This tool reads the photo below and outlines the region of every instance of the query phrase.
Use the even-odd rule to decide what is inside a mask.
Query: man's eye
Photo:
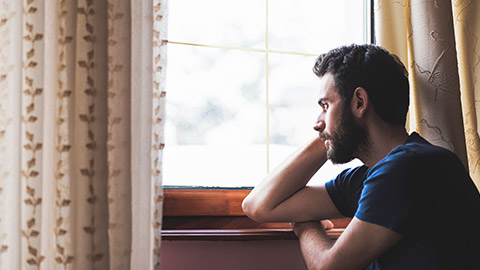
[[[320,106],[325,110],[329,109],[328,108],[328,104],[323,102],[319,104],[321,105]]]

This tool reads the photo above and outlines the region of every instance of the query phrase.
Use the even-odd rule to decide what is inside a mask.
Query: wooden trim
[[[166,230],[162,231],[162,239],[165,240],[215,240],[275,240],[280,240],[297,239],[292,230],[284,229],[271,229],[267,230],[263,229],[239,229],[237,230]]]
[[[245,216],[241,207],[241,203],[251,190],[207,189],[164,189],[164,202],[162,232],[162,238],[165,240],[240,240],[277,239],[297,239],[292,231],[289,223],[258,223]],[[339,237],[350,221],[350,219],[333,219],[334,229],[327,231],[330,237],[334,239]]]
[[[167,241],[172,240],[192,240],[196,241],[217,240],[228,241],[237,240],[296,240],[297,238],[291,229],[245,229],[241,230],[166,230],[162,231],[162,239]],[[345,229],[332,229],[327,231],[327,235],[332,239],[337,239]]]
[[[163,217],[163,221],[162,228],[165,230],[201,230],[224,229],[291,229],[290,223],[258,223],[245,216],[231,217],[232,216],[218,217],[190,216],[192,217]],[[344,219],[334,219],[330,220],[334,223],[334,228],[346,228],[351,219],[346,218]]]
[[[244,198],[249,194],[250,190],[206,189],[164,189],[164,204],[163,215],[166,216],[244,216],[241,204]]]
[[[212,217],[206,216],[185,216],[181,217],[175,216],[165,216],[163,220],[162,228],[166,230],[200,230],[223,229],[290,229],[291,227],[289,223],[258,223],[245,216],[216,216]]]

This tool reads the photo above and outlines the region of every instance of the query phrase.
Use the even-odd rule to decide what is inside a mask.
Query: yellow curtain
[[[20,1],[0,0],[0,269],[159,269],[160,236],[162,212],[161,168],[162,164],[166,45],[166,0],[95,1],[91,0],[28,0]]]
[[[375,1],[375,33],[377,43],[398,55],[406,65],[410,73],[411,95],[408,128],[417,131],[433,143],[449,149],[456,153],[468,168],[475,183],[480,189],[480,142],[478,122],[480,118],[480,108],[477,103],[480,98],[480,44],[478,39],[480,35],[480,1],[422,0],[406,0],[400,1],[379,0]]]

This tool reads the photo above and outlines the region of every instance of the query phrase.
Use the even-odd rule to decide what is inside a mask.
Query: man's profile
[[[251,218],[260,222],[294,222],[293,228],[300,241],[302,252],[308,269],[480,269],[480,206],[480,195],[464,166],[455,154],[445,149],[432,145],[415,132],[408,134],[404,126],[409,104],[409,87],[407,70],[398,58],[377,45],[354,45],[338,47],[318,57],[313,70],[321,82],[318,100],[320,112],[314,128],[318,135],[301,147],[257,185],[243,202],[244,212]],[[310,179],[329,158],[334,163],[345,163],[355,158],[360,159],[364,165],[346,170],[323,186],[306,186]],[[351,222],[337,241],[333,242],[327,237],[321,219],[352,217]]]

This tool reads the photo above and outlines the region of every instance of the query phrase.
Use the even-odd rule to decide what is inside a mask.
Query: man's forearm
[[[257,186],[253,190],[244,201],[243,208],[247,215],[256,220],[265,221],[264,218],[283,202],[306,185],[311,178],[326,161],[326,150],[323,141],[319,138],[315,138],[300,148],[288,158],[278,167],[271,173]]]
[[[324,269],[324,266],[328,265],[329,256],[329,252],[332,247],[334,243],[327,235],[324,228],[320,222],[304,222],[300,223],[296,223],[292,226],[295,233],[299,239],[301,249],[306,265],[309,270],[318,269]]]

